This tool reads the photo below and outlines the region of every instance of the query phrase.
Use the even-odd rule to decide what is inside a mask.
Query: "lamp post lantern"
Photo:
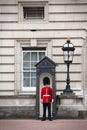
[[[69,72],[70,64],[72,63],[73,59],[74,51],[75,49],[73,45],[69,39],[67,41],[62,48],[63,51],[64,61],[67,65],[67,74],[66,85],[66,89],[62,92],[67,93],[72,93],[72,91],[70,87],[70,79]]]

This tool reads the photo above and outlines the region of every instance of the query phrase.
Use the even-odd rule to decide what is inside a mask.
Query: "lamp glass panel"
[[[66,62],[70,61],[71,63],[73,59],[73,51],[64,51],[64,61]]]

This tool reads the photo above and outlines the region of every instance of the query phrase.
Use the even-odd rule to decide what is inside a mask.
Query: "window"
[[[44,1],[40,0],[42,1],[38,1],[34,2],[36,1],[24,2],[19,2],[19,22],[38,22],[36,23],[41,22],[47,22],[48,20],[48,1],[46,1],[48,0]]]
[[[31,19],[29,20],[34,19],[44,19],[44,7],[23,7],[24,19]]]
[[[35,64],[41,60],[45,55],[45,50],[23,50],[23,90],[29,90],[29,88],[35,88],[36,86],[36,69]]]

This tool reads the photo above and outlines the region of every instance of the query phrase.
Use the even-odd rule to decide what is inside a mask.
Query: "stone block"
[[[19,118],[26,119],[29,118],[27,119],[31,118],[35,118],[35,106],[29,107],[25,107],[27,106],[23,107],[0,107],[0,119],[12,119]]]
[[[70,119],[71,117],[71,119],[76,118],[78,118],[78,111],[76,106],[71,106],[73,105],[69,106],[71,105],[66,106],[68,105],[60,105],[59,107],[58,105],[57,117],[56,118],[66,119]]]
[[[85,118],[87,119],[87,111],[85,110],[79,110],[78,113],[78,118],[82,119]]]
[[[74,118],[75,118],[75,119],[79,117],[78,115],[78,111],[81,110],[83,110],[82,98],[80,98],[73,93],[64,93],[60,95],[59,98],[57,109],[57,118],[64,118],[62,119],[66,118],[64,119],[72,118],[70,119]]]

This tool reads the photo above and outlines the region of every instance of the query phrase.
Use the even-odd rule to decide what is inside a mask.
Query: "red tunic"
[[[52,88],[48,87],[43,87],[41,90],[41,98],[44,104],[45,103],[51,103],[52,99],[54,99],[54,92]]]

